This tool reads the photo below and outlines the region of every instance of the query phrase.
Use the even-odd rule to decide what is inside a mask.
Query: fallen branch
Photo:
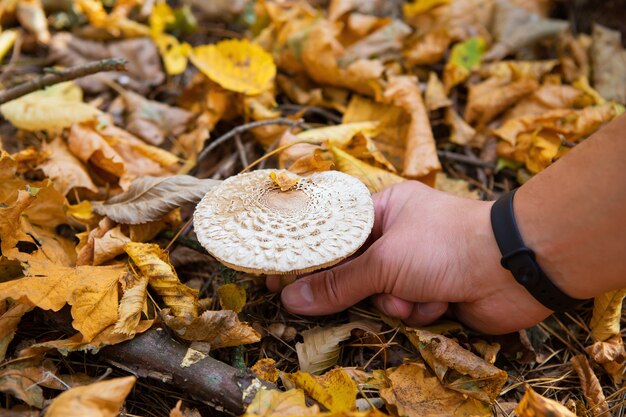
[[[496,167],[492,163],[483,161],[477,158],[473,158],[469,156],[457,153],[446,151],[438,150],[437,153],[439,157],[448,160],[478,167],[487,168],[492,168]]]
[[[205,157],[212,151],[220,145],[230,139],[248,130],[258,127],[270,125],[286,125],[292,127],[302,125],[303,121],[301,120],[295,120],[284,118],[277,118],[274,119],[258,121],[245,124],[238,126],[211,142],[207,147],[202,150],[196,159],[196,164]]]
[[[111,58],[98,61],[90,62],[50,73],[33,80],[19,84],[13,87],[0,91],[0,105],[33,92],[59,83],[76,79],[86,76],[101,72],[112,71],[126,71],[127,60],[123,58]]]

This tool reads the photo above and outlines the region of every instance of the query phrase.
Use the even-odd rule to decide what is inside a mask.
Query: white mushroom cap
[[[194,215],[194,226],[199,241],[211,255],[232,269],[253,273],[283,274],[308,272],[333,265],[357,251],[369,236],[374,220],[374,208],[370,193],[364,184],[352,176],[336,171],[315,173],[307,177],[300,177],[297,183],[287,191],[283,191],[270,177],[269,173],[283,174],[288,171],[270,170],[259,170],[231,177],[209,191],[197,206]],[[288,173],[292,178],[297,175]]]

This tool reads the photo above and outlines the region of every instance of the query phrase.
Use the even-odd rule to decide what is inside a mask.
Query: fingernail
[[[305,307],[311,305],[313,302],[313,294],[310,285],[306,282],[302,282],[300,283],[296,282],[296,283],[289,285],[283,290],[282,295],[282,300],[284,304],[288,306],[299,307]]]

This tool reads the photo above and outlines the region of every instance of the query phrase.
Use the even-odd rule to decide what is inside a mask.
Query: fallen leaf
[[[571,109],[583,93],[579,89],[566,85],[543,85],[520,101],[503,116],[505,120],[523,116],[538,115],[544,114],[549,111],[557,109]]]
[[[444,84],[447,91],[466,80],[470,76],[471,72],[480,66],[481,60],[487,49],[487,45],[484,39],[480,37],[474,37],[457,44],[451,50],[450,55],[444,69],[443,78]]]
[[[380,331],[380,327],[366,321],[355,321],[346,324],[330,327],[316,327],[302,332],[303,342],[296,343],[296,349],[300,370],[306,372],[316,375],[329,368],[337,364],[341,348],[339,344],[350,337],[352,330],[358,329],[375,334]]]
[[[147,299],[147,293],[148,277],[142,275],[135,282],[133,286],[125,290],[119,304],[118,311],[118,319],[114,326],[113,332],[129,336],[133,336],[140,321],[141,315]]]
[[[626,352],[621,334],[616,334],[604,341],[599,341],[585,348],[585,350],[592,359],[595,362],[602,365],[605,370],[609,375],[615,384],[621,384],[624,378],[626,371]]]
[[[36,365],[28,361],[24,363],[18,362],[10,365],[0,370],[0,392],[9,394],[23,401],[30,406],[42,409],[44,406],[44,400],[42,386],[49,385],[50,381],[54,381],[55,373],[56,369],[52,366],[46,366]]]
[[[361,133],[368,135],[373,135],[377,133],[379,127],[378,122],[372,121],[363,121],[365,122],[345,123],[332,126],[328,126],[314,129],[310,129],[299,133],[295,136],[299,140],[306,140],[312,143],[322,144],[324,141],[328,141],[335,146],[344,147],[356,134]]]
[[[332,412],[336,413],[347,412],[355,410],[355,406],[357,390],[355,382],[340,368],[336,368],[320,376],[314,376],[308,373],[301,371],[289,374],[283,374],[283,378],[298,388],[303,390],[305,394],[312,398]]]
[[[114,72],[104,72],[79,79],[75,82],[88,93],[98,93],[109,89],[107,82],[102,80],[102,76],[119,82],[121,77],[124,85],[138,92],[147,93],[149,88],[161,84],[165,78],[161,65],[157,48],[149,38],[140,38],[116,41],[105,43],[80,38],[68,32],[61,32],[54,35],[50,43],[50,50],[49,59],[57,64],[68,67],[84,64],[91,61],[113,57],[125,58],[128,62],[126,66],[128,70],[124,73]]]
[[[291,416],[320,415],[319,407],[316,405],[309,407],[306,405],[304,393],[301,389],[292,389],[287,391],[260,389],[253,400],[247,407],[244,417],[257,416]]]
[[[213,349],[214,348],[237,346],[245,344],[260,342],[260,335],[251,327],[244,323],[241,323],[233,311],[222,310],[220,311],[206,311],[197,317],[175,317],[168,314],[168,311],[164,311],[162,315],[164,322],[180,337],[185,340],[198,341],[209,343]]]
[[[476,130],[467,123],[465,121],[453,108],[446,109],[445,120],[450,128],[450,142],[463,146],[468,145],[482,145],[476,140],[477,136]]]
[[[67,195],[72,189],[77,187],[87,189],[94,192],[98,191],[82,163],[73,155],[70,152],[65,142],[61,137],[58,137],[49,144],[44,143],[42,151],[48,154],[48,158],[44,163],[39,166],[50,179],[52,179],[54,186],[63,196]]]
[[[246,40],[231,39],[222,41],[216,44],[195,47],[190,56],[191,62],[208,77],[225,89],[251,95],[258,94],[270,88],[276,74],[276,67],[271,56],[260,47]]]
[[[464,118],[469,123],[475,123],[478,127],[483,127],[501,113],[518,102],[526,96],[530,94],[539,87],[536,81],[529,79],[523,79],[509,83],[496,77],[492,77],[478,84],[470,85],[467,105]]]
[[[220,182],[216,180],[202,179],[184,175],[178,175],[167,177],[147,177],[135,179],[131,184],[128,190],[110,199],[104,203],[95,203],[93,209],[97,214],[105,215],[114,220],[124,224],[140,224],[161,219],[165,215],[173,209],[187,203],[196,203],[212,188]]]
[[[139,269],[143,275],[149,278],[149,284],[162,298],[166,306],[170,308],[173,314],[177,318],[196,318],[198,314],[198,291],[191,288],[181,283],[173,267],[169,262],[168,255],[155,244],[130,242],[125,245],[124,249]]]
[[[232,284],[226,284],[219,287],[218,290],[220,305],[223,310],[230,310],[236,313],[240,313],[245,306],[246,302],[246,292],[245,288],[237,284],[230,283]]]
[[[119,13],[116,6],[110,13],[107,13],[102,3],[96,0],[76,0],[76,6],[87,18],[90,24],[94,27],[100,29],[109,34],[115,37],[134,37],[147,36],[150,32],[148,27],[128,18],[124,13]]]
[[[576,355],[570,359],[570,363],[576,372],[580,381],[580,383],[588,408],[594,417],[602,415],[606,416],[610,416],[610,410],[600,383],[597,377],[593,371],[588,361],[584,355]]]
[[[5,118],[18,128],[31,131],[61,129],[77,123],[95,119],[101,114],[98,109],[82,101],[82,91],[73,82],[64,82],[29,94],[1,105],[0,110]]]
[[[1,314],[0,315],[0,361],[4,361],[4,360],[9,343],[12,341],[20,321],[25,314],[32,310],[32,307],[28,305],[19,303],[12,303],[6,310],[0,309]]]
[[[405,179],[384,169],[378,168],[363,162],[336,147],[332,147],[329,149],[333,156],[336,169],[340,171],[353,176],[357,178],[366,185],[370,192],[375,193],[395,184],[405,181]]]
[[[519,417],[548,417],[552,416],[571,417],[575,417],[576,415],[570,411],[563,405],[553,400],[544,397],[538,394],[529,386],[527,386],[524,396],[515,409],[515,411]]]
[[[435,142],[427,112],[421,96],[421,92],[415,78],[404,76],[398,76],[390,79],[384,93],[385,101],[401,108],[410,115],[410,122],[405,143],[406,148],[402,172],[403,176],[411,178],[422,178],[441,170],[441,166],[437,155]]]
[[[251,368],[252,372],[254,372],[257,377],[266,381],[275,383],[278,379],[280,372],[275,366],[276,364],[275,360],[267,357],[256,362]]]
[[[411,32],[411,28],[403,22],[399,20],[392,20],[387,24],[368,34],[345,48],[339,60],[340,66],[346,66],[359,59],[383,59],[398,53],[402,49],[403,41]]]
[[[469,398],[460,393],[444,387],[435,375],[434,375],[421,363],[408,362],[386,372],[386,386],[380,390],[380,395],[388,406],[400,417],[418,417],[453,416],[459,417],[482,416],[490,416],[491,412],[487,405],[473,398]]]
[[[431,113],[439,109],[449,107],[452,105],[452,101],[447,97],[444,86],[439,79],[436,73],[431,71],[429,77],[426,89],[424,101],[427,108]]]
[[[496,77],[501,80],[510,82],[525,79],[530,79],[539,82],[546,74],[551,72],[558,64],[558,60],[544,60],[534,61],[512,60],[505,60],[503,61],[488,63],[481,66],[476,72],[484,78]]]
[[[497,355],[500,350],[501,346],[499,343],[489,343],[483,340],[478,340],[472,343],[472,347],[482,356],[484,360],[492,364],[494,364],[496,360]]]
[[[127,130],[154,145],[160,145],[169,136],[176,136],[181,134],[185,131],[187,123],[191,120],[192,114],[186,110],[155,101],[146,99],[142,96],[131,91],[126,91],[122,96],[127,106],[128,113],[126,128]]]
[[[413,0],[412,2],[403,4],[403,14],[408,17],[423,13],[428,11],[436,7],[446,4],[450,3],[450,0]]]
[[[44,44],[48,44],[51,36],[49,31],[47,18],[41,0],[24,0],[22,1],[18,1],[16,7],[16,16],[22,27],[35,35],[38,41]]]
[[[55,398],[47,409],[46,416],[51,417],[64,417],[73,416],[96,417],[114,417],[118,415],[126,397],[130,392],[136,381],[136,377],[132,376],[128,376],[94,383],[89,385],[72,388]]]
[[[622,309],[622,304],[623,300],[626,295],[626,289],[622,289],[609,292],[595,297],[594,302],[593,314],[590,323],[591,337],[594,342],[600,342],[605,341],[614,336],[620,334],[620,324]]]
[[[93,239],[93,260],[92,265],[101,265],[124,253],[124,245],[131,240],[123,233],[120,225],[118,225],[113,228],[106,231],[102,237]]]
[[[18,36],[18,30],[14,29],[4,30],[0,33],[0,60],[2,60],[11,49],[13,46]]]
[[[409,64],[416,66],[425,65],[434,65],[443,59],[447,51],[449,46],[453,39],[447,30],[443,29],[429,31],[423,36],[408,44],[403,52],[403,55]]]
[[[600,94],[606,99],[626,104],[626,73],[622,70],[626,65],[626,50],[622,45],[622,38],[621,33],[617,30],[612,30],[601,25],[594,23],[592,31],[592,41],[590,53],[592,62],[593,84]]]
[[[406,334],[413,345],[417,348],[424,359],[445,387],[492,405],[507,379],[507,373],[480,358],[462,347],[452,340],[440,335],[435,334],[428,331],[406,328]]]

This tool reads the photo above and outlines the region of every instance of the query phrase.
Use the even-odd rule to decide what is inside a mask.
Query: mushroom
[[[194,214],[194,227],[199,241],[211,255],[230,268],[250,273],[279,274],[290,274],[303,273],[334,265],[357,251],[369,236],[374,220],[374,208],[370,193],[364,184],[352,176],[336,171],[319,172],[306,177],[295,176],[284,170],[259,170],[230,177],[209,191],[199,203]]]

